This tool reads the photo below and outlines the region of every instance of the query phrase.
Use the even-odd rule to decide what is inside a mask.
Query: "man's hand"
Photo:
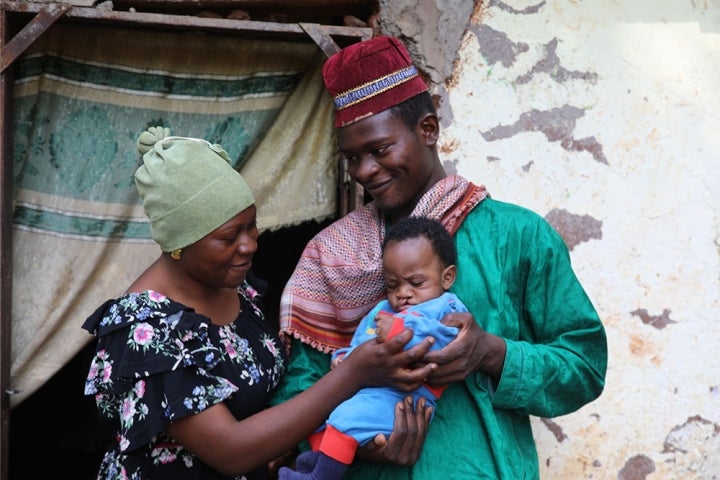
[[[296,448],[287,452],[281,456],[274,460],[268,463],[268,468],[270,472],[271,478],[277,478],[277,473],[281,467],[294,467],[294,463],[296,458],[300,451]]]
[[[396,404],[395,415],[395,421],[392,433],[387,439],[383,434],[377,435],[373,440],[359,449],[357,454],[359,458],[375,462],[390,463],[405,466],[413,465],[417,461],[425,440],[433,409],[427,406],[425,399],[421,398],[416,406],[413,406],[413,397],[407,396],[404,401]]]
[[[483,330],[475,321],[471,313],[449,313],[442,319],[442,323],[448,326],[453,326],[460,329],[456,339],[442,349],[429,352],[422,358],[425,362],[438,364],[438,369],[428,378],[428,383],[432,386],[437,387],[463,380],[472,373],[479,370],[487,374],[493,381],[497,382],[501,376],[506,352],[506,346],[504,340]]]

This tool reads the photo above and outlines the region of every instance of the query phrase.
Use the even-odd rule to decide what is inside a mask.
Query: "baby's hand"
[[[376,324],[375,333],[379,341],[383,342],[387,339],[388,335],[393,323],[393,317],[391,313],[385,312],[379,312],[375,319],[375,326]]]
[[[344,359],[345,355],[343,352],[342,354],[338,354],[331,362],[330,368],[332,369],[334,368]]]

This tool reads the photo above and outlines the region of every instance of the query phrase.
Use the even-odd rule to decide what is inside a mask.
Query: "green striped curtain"
[[[11,387],[22,392],[12,398],[15,406],[38,388],[92,338],[79,325],[104,300],[121,294],[129,283],[159,255],[159,249],[150,239],[150,231],[132,177],[141,160],[134,144],[139,134],[149,126],[164,125],[175,135],[198,137],[223,145],[256,194],[260,229],[274,229],[312,219],[322,220],[335,214],[336,171],[332,127],[332,104],[322,88],[320,69],[325,57],[313,43],[250,40],[189,32],[156,32],[85,25],[53,25],[14,66],[14,250]]]

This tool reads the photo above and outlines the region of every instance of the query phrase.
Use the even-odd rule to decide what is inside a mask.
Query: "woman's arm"
[[[238,422],[223,404],[218,404],[198,414],[187,417],[172,423],[168,428],[169,434],[205,462],[225,475],[237,475],[261,466],[278,457],[302,441],[323,423],[334,407],[365,386],[393,386],[407,392],[419,387],[429,376],[437,365],[429,364],[410,370],[405,367],[422,357],[430,348],[433,339],[427,339],[421,344],[406,351],[402,349],[412,337],[409,329],[384,344],[371,339],[358,347],[355,352],[306,390],[289,400]]]

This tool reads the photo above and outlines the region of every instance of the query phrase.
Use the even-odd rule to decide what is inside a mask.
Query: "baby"
[[[333,355],[333,367],[352,352],[354,348],[370,338],[379,337],[385,341],[408,327],[413,329],[414,337],[405,347],[409,348],[428,336],[436,338],[432,349],[438,349],[448,344],[457,334],[458,328],[446,326],[439,321],[448,313],[468,311],[459,299],[448,291],[456,279],[456,250],[452,237],[438,221],[422,217],[410,217],[399,221],[388,229],[383,246],[383,270],[387,297],[376,305],[359,323],[349,347],[337,350]],[[279,480],[339,480],[353,460],[357,449],[379,434],[390,435],[394,424],[394,406],[409,394],[394,388],[363,388],[354,396],[342,403],[332,412],[325,425],[310,438],[311,451],[303,453],[297,458],[295,470],[282,467],[279,472]],[[433,409],[443,389],[425,385],[411,393],[415,402],[422,397]]]

